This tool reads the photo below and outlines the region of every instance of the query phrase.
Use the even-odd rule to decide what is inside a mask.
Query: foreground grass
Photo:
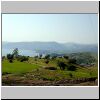
[[[14,62],[13,63],[9,63],[8,60],[4,60],[2,63],[2,72],[3,74],[7,73],[16,74],[25,73],[31,71],[40,67],[40,66],[34,64],[30,64],[25,62],[21,62],[14,60]]]
[[[75,71],[68,71],[67,69],[65,70],[60,70],[56,63],[57,63],[57,60],[51,60],[50,59],[49,64],[46,64],[44,59],[37,59],[37,60],[30,58],[28,62],[21,62],[14,60],[14,62],[13,63],[9,63],[8,60],[4,60],[2,63],[2,75],[3,83],[7,85],[7,84],[10,85],[13,83],[13,85],[20,85],[20,82],[22,82],[22,85],[31,85],[29,84],[33,85],[37,85],[37,84],[41,85],[43,83],[48,81],[49,82],[54,82],[62,80],[70,79],[74,80],[76,79],[87,78],[91,78],[96,77],[97,80],[98,76],[98,69],[97,65],[89,67],[81,67],[77,65],[74,66],[77,66],[77,70]],[[57,70],[52,70],[43,68],[43,66],[47,66],[48,67],[52,66],[57,67]],[[57,59],[60,60],[65,60],[63,59]],[[48,85],[46,82],[45,85]],[[12,82],[16,81],[15,82],[15,83]],[[30,83],[27,83],[28,82]],[[26,83],[28,84],[25,84]]]

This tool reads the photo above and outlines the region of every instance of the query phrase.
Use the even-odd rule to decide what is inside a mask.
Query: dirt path
[[[97,86],[98,85],[98,81],[95,77],[93,78],[88,78],[74,79],[75,80],[71,79],[65,79],[57,81],[52,81],[44,80],[46,81],[42,80],[36,80],[26,79],[22,77],[23,78],[17,78],[11,77],[13,78],[9,77],[3,77],[2,80],[2,85],[5,86]]]

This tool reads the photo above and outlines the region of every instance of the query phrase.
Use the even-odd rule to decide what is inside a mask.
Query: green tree
[[[48,64],[49,62],[49,60],[45,60],[45,63]]]
[[[76,64],[76,59],[69,59],[69,63]]]
[[[52,59],[54,59],[58,56],[53,56]]]
[[[70,66],[67,66],[67,70],[74,71],[76,70],[76,66],[72,65],[68,65]]]
[[[11,64],[13,62],[14,56],[11,54],[7,54],[7,58]]]
[[[50,59],[50,55],[48,53],[45,57],[45,59]]]
[[[58,61],[57,64],[60,68],[62,70],[64,70],[66,66],[66,64],[64,62],[60,61]]]
[[[62,56],[66,59],[70,58],[66,55]]]
[[[12,56],[13,54],[15,58],[17,58],[19,53],[18,48],[15,48],[13,51]]]
[[[39,56],[40,60],[42,58],[42,54],[40,54]]]

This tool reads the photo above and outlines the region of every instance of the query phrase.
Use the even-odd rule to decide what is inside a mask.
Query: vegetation
[[[76,64],[76,59],[69,59],[69,63]]]
[[[3,85],[72,85],[77,84],[81,85],[82,82],[90,82],[87,84],[92,85],[90,84],[95,85],[93,82],[98,79],[98,64],[96,60],[92,60],[94,59],[92,55],[92,57],[93,59],[86,57],[84,58],[87,60],[83,60],[83,62],[89,60],[89,62],[96,63],[93,66],[92,64],[89,68],[86,64],[86,66],[81,66],[80,63],[78,65],[78,56],[82,55],[83,57],[83,54],[79,54],[65,55],[62,57],[55,56],[47,55],[43,58],[42,59],[42,55],[37,56],[33,57],[19,55],[18,50],[19,49],[14,49],[13,53],[11,54],[7,54],[7,56],[6,57],[2,57],[2,79]],[[86,56],[88,56],[89,55],[84,55]],[[92,80],[92,82],[89,81]],[[76,55],[76,57],[74,56]],[[51,60],[50,58],[51,56]],[[91,63],[87,63],[89,64]]]
[[[67,69],[71,71],[75,71],[76,70],[76,66],[72,65],[68,65],[70,66],[67,66]]]
[[[18,48],[15,48],[12,53],[12,55],[16,58],[17,58],[19,53]]]
[[[87,65],[94,63],[96,60],[94,56],[92,56],[92,54],[88,52],[84,53],[76,53],[70,54],[70,59],[73,60],[75,60],[75,63],[79,64],[82,65],[80,64]],[[72,62],[74,61],[70,61]]]
[[[45,57],[45,59],[50,59],[50,55],[48,53]]]
[[[47,65],[49,62],[49,60],[46,59],[45,62]]]
[[[14,56],[11,54],[7,54],[7,58],[11,64],[13,62]]]
[[[67,65],[63,62],[61,61],[57,61],[59,62],[57,63],[61,70],[64,70],[66,66]]]
[[[29,57],[28,56],[24,56],[18,55],[17,58],[17,60],[21,62],[26,61],[28,61]]]

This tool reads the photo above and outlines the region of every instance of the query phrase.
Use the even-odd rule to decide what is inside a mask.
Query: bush
[[[28,61],[29,57],[27,56],[23,56],[19,55],[17,58],[17,60],[21,62],[26,61]]]
[[[64,62],[60,61],[58,61],[57,64],[60,68],[62,70],[64,70],[66,65]]]
[[[49,60],[45,60],[45,63],[48,64],[49,62]]]
[[[68,65],[70,66],[67,66],[67,70],[74,71],[76,70],[76,66],[72,65]]]
[[[39,57],[38,56],[34,56],[35,59]]]
[[[45,69],[53,70],[57,70],[57,68],[55,67],[45,67]]]
[[[7,58],[11,64],[13,62],[14,56],[11,54],[7,54]]]
[[[13,63],[13,60],[11,59],[8,61],[11,63]]]
[[[58,56],[53,56],[52,59],[54,59]]]
[[[13,59],[14,58],[12,54],[7,54],[7,59]]]
[[[76,64],[76,59],[69,59],[69,63]]]
[[[63,57],[66,59],[70,58],[69,57],[65,55]]]
[[[50,55],[49,54],[45,56],[45,59],[50,59]]]

